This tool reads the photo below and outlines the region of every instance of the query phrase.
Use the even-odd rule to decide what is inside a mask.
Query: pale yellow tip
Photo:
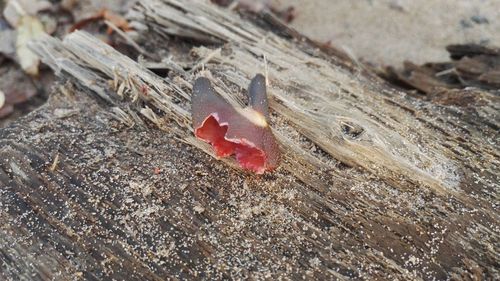
[[[251,108],[245,108],[238,111],[240,111],[239,113],[251,122],[256,125],[260,127],[267,127],[268,125],[265,116]]]

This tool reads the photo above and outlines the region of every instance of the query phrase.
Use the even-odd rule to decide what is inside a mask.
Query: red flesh
[[[200,127],[196,128],[195,133],[196,136],[212,145],[218,157],[225,157],[236,153],[236,159],[243,168],[248,169],[256,173],[261,174],[265,171],[266,156],[264,152],[245,139],[226,139],[225,137],[228,129],[228,125],[221,125],[212,113],[204,121]]]

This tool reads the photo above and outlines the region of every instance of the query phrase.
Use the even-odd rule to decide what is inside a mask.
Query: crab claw
[[[280,156],[280,150],[275,138],[268,124],[269,117],[265,83],[265,78],[260,74],[252,79],[248,92],[250,107],[244,108],[235,108],[220,96],[216,94],[208,79],[203,77],[198,78],[194,84],[192,100],[192,117],[194,132],[196,137],[212,145],[218,157],[226,157],[234,154],[240,166],[259,174],[277,167]]]

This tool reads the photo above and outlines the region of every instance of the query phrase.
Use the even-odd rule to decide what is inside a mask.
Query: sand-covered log
[[[47,36],[31,46],[62,80],[47,105],[0,132],[0,277],[26,280],[113,279],[140,280],[238,278],[271,279],[276,277],[330,279],[498,279],[498,202],[499,196],[498,95],[477,89],[475,102],[467,106],[441,105],[417,99],[391,86],[346,56],[320,50],[315,44],[278,24],[268,13],[252,20],[202,1],[149,0],[138,3],[128,16],[137,33],[137,48],[144,56],[134,61],[83,30],[71,33],[63,41]],[[282,163],[276,171],[259,176],[240,170],[233,160],[216,160],[209,145],[194,138],[190,112],[192,85],[196,77],[206,76],[219,94],[234,105],[245,105],[246,87],[257,72],[267,77],[272,129],[283,151]]]

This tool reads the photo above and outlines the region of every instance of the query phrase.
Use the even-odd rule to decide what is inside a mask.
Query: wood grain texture
[[[169,77],[161,77],[84,32],[71,33],[62,42],[49,36],[33,45],[42,58],[66,81],[43,108],[0,132],[0,278],[25,280],[122,279],[132,280],[273,278],[430,280],[435,279],[498,279],[498,123],[496,95],[479,90],[485,102],[473,108],[439,105],[416,99],[395,89],[346,58],[327,56],[309,42],[293,41],[300,36],[278,26],[268,15],[258,19],[259,27],[232,13],[201,1],[150,0],[139,3],[130,14],[145,49],[158,50],[171,43],[171,35],[189,40],[166,48],[171,57],[163,66],[169,70]],[[258,177],[241,172],[229,163],[215,160],[208,146],[193,138],[189,110],[192,83],[197,76],[209,77],[217,92],[231,103],[241,104],[250,78],[259,72],[268,73],[271,111],[271,122],[285,154],[282,166],[274,173]],[[278,29],[278,36],[265,28]]]

